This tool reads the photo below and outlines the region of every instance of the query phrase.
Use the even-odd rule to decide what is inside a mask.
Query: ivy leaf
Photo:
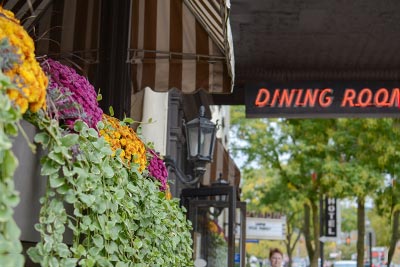
[[[44,176],[47,176],[52,174],[58,172],[59,168],[60,170],[60,165],[51,160],[46,158],[42,162],[41,174]]]
[[[84,203],[88,206],[86,207],[91,207],[95,200],[95,196],[92,195],[82,194],[79,197],[82,201]]]
[[[57,246],[57,251],[60,257],[65,258],[67,258],[70,254],[70,252],[67,245],[63,243],[59,243]]]
[[[93,238],[93,242],[95,245],[97,247],[101,249],[104,247],[104,242],[103,237],[97,234],[97,236],[96,234]]]
[[[15,193],[13,194],[5,195],[3,199],[1,200],[3,200],[3,204],[4,204],[10,207],[14,207],[17,206],[20,200],[19,196]]]
[[[73,267],[77,266],[78,259],[72,258],[67,258],[69,259],[64,259],[61,263],[60,265],[64,267]]]
[[[1,207],[0,210],[0,222],[5,222],[9,220],[11,218],[12,214],[12,209],[8,209],[5,207]]]
[[[132,118],[125,117],[127,118],[124,118],[123,122],[127,124],[131,124],[135,122],[134,121]]]
[[[99,135],[97,131],[95,129],[91,128],[89,128],[88,131],[89,136],[94,138],[98,139]]]
[[[63,146],[70,147],[74,145],[78,142],[79,136],[76,134],[68,134],[64,136],[60,139],[60,140]]]
[[[64,157],[63,157],[62,153],[56,153],[55,151],[51,151],[48,155],[48,157],[56,162],[60,165],[64,165],[65,163]]]
[[[20,254],[2,254],[0,258],[0,266],[13,266],[11,267],[18,266],[23,266],[24,264],[24,257]]]
[[[75,120],[74,129],[76,132],[80,132],[84,129],[85,125],[83,121],[79,120],[77,120],[76,122]]]
[[[15,136],[18,134],[18,128],[16,124],[14,123],[6,123],[5,126],[5,131],[8,135]]]
[[[134,248],[136,249],[140,249],[143,245],[142,241],[140,239],[136,238],[134,241]]]
[[[120,189],[116,191],[115,194],[116,199],[119,200],[123,199],[123,198],[125,195],[125,191],[122,189]]]
[[[55,175],[51,175],[49,178],[50,186],[53,188],[57,188],[63,185],[64,185],[65,181],[63,177],[59,177],[58,175],[54,176]]]
[[[39,252],[39,249],[36,247],[30,247],[27,251],[27,253],[32,261],[35,263],[40,263],[40,262],[42,258],[42,257]]]
[[[11,150],[8,150],[4,152],[3,163],[1,164],[2,176],[5,177],[12,177],[16,168],[18,165],[18,161]]]
[[[114,254],[117,250],[118,252],[118,247],[114,241],[109,242],[111,243],[106,243],[105,246],[107,252],[111,254]]]
[[[39,144],[41,144],[45,147],[47,147],[50,141],[50,137],[47,133],[43,132],[39,132],[41,133],[36,134],[34,138],[34,141]]]
[[[104,128],[104,123],[101,121],[99,121],[96,126],[97,126],[97,130],[98,128],[99,130]]]
[[[112,106],[110,106],[109,109],[109,113],[112,118],[114,115],[114,111]]]
[[[114,266],[117,267],[128,267],[130,266],[126,263],[122,262],[116,262],[118,263]]]
[[[103,167],[103,172],[105,177],[108,178],[112,178],[114,176],[114,172],[112,168],[108,165],[107,165]]]

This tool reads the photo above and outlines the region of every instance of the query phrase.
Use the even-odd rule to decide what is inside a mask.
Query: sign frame
[[[363,82],[345,81],[297,81],[280,82],[273,81],[269,82],[250,83],[245,85],[246,118],[277,118],[281,117],[292,118],[324,118],[355,117],[369,117],[373,118],[388,117],[400,117],[400,82],[396,81],[367,81]]]

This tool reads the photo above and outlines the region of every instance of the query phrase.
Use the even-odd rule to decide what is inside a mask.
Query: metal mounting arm
[[[171,157],[167,156],[164,159],[165,164],[168,170],[170,170],[175,173],[178,178],[182,183],[191,185],[196,184],[199,180],[204,174],[206,170],[206,169],[203,164],[197,164],[195,168],[194,169],[194,178],[191,174],[186,174],[181,170],[177,167],[175,162]]]

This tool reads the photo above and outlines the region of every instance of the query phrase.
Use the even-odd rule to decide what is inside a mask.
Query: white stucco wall
[[[167,135],[168,106],[168,92],[164,93],[155,92],[148,87],[146,87],[144,92],[143,111],[143,117],[141,126],[142,132],[142,138],[147,142],[153,142],[155,150],[162,155],[166,155]],[[150,123],[147,122],[151,119]]]

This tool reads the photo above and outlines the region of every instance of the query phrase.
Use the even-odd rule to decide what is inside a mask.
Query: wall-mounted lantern
[[[212,161],[215,142],[216,130],[216,124],[205,117],[205,110],[204,106],[200,106],[199,117],[192,120],[185,124],[187,149],[188,155],[187,159],[194,164],[194,176],[185,174],[184,172],[177,167],[175,161],[171,157],[167,156],[165,158],[165,162],[168,168],[176,174],[180,181],[186,184],[196,184],[206,171],[206,164]]]

